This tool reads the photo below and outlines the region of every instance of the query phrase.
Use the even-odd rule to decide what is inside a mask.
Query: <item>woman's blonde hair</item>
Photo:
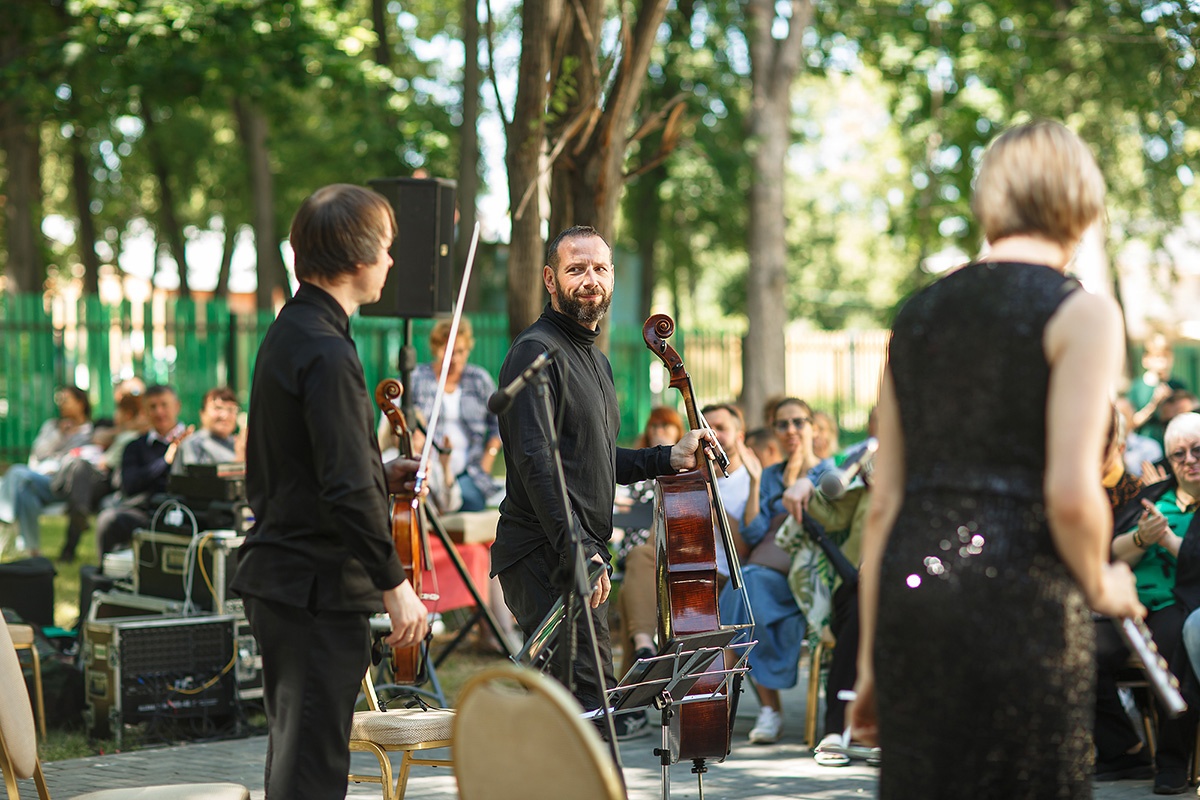
[[[448,343],[452,319],[441,319],[435,324],[430,333],[429,340],[431,347],[444,349]],[[457,334],[457,341],[464,343],[470,348],[474,345],[473,330],[469,319],[464,316],[460,318]]]
[[[971,207],[990,242],[1014,235],[1036,234],[1068,247],[1074,246],[1104,211],[1105,183],[1091,151],[1081,139],[1059,122],[1045,120],[1027,123],[1007,130],[993,141],[985,154],[976,181]]]

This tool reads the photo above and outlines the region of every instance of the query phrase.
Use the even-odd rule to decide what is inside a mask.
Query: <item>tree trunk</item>
[[[604,5],[596,0],[585,2],[586,28],[575,21],[567,52],[579,65],[576,69],[577,100],[563,117],[567,125],[592,109],[600,114],[595,125],[585,124],[570,132],[562,131],[571,139],[554,165],[554,203],[551,220],[551,234],[571,225],[592,225],[610,242],[614,240],[618,206],[624,186],[624,167],[634,115],[642,92],[658,32],[665,15],[668,0],[645,0],[640,8],[617,67],[617,74],[607,94],[602,98],[601,76],[593,70],[597,49],[596,39],[604,23],[602,15]]]
[[[0,103],[0,146],[4,150],[7,179],[4,186],[4,210],[8,258],[5,271],[9,293],[40,291],[46,276],[40,241],[41,197],[41,158],[37,125],[17,95],[13,94],[6,102]],[[9,66],[17,58],[22,44],[15,29],[0,36],[0,65]]]
[[[479,188],[478,167],[479,162],[478,125],[481,72],[478,59],[479,37],[478,0],[463,0],[463,41],[465,57],[462,91],[462,120],[460,134],[460,154],[456,196],[459,212],[456,260],[458,264],[465,265],[477,216],[476,202]],[[479,272],[475,271],[476,278],[468,289],[468,306],[478,309],[481,283]]]
[[[87,150],[86,139],[76,112],[75,129],[70,141],[72,168],[72,184],[79,224],[77,243],[80,258],[84,268],[84,294],[93,296],[99,293],[99,276],[100,260],[95,249],[96,237],[95,219],[91,209],[91,173]]]
[[[214,291],[215,296],[228,299],[229,289],[229,281],[233,256],[236,247],[238,232],[238,225],[226,218],[224,222],[225,226],[225,236],[217,281]]]
[[[170,253],[177,265],[179,277],[179,295],[185,297],[190,296],[190,289],[186,256],[186,247],[182,227],[175,212],[175,202],[170,180],[170,171],[151,106],[143,98],[142,105],[146,139],[153,172],[159,185],[160,197],[160,205],[158,217],[158,232],[166,241]]]
[[[783,184],[786,171],[786,154],[790,139],[790,91],[801,62],[803,31],[808,27],[813,10],[808,0],[790,0],[791,11],[786,38],[777,41],[771,34],[776,15],[772,0],[751,0],[747,5],[747,37],[750,41],[753,104],[749,120],[749,145],[753,168],[748,227],[747,315],[749,323],[743,350],[743,392],[741,400],[749,428],[762,425],[762,408],[768,397],[785,392],[785,356],[787,257]]]
[[[288,293],[287,275],[280,250],[275,218],[273,176],[271,172],[267,145],[268,123],[264,114],[249,99],[237,97],[233,104],[247,158],[252,194],[253,222],[257,261],[257,305],[260,310],[273,310],[277,289],[285,298]]]
[[[376,62],[382,66],[389,66],[391,61],[390,32],[386,10],[387,0],[372,0],[372,18],[373,26],[377,36]]]
[[[518,88],[512,121],[506,126],[507,142],[506,162],[512,220],[508,272],[508,311],[510,336],[514,337],[538,317],[543,301],[542,267],[544,263],[544,246],[541,230],[542,211],[538,183],[545,133],[545,119],[551,46],[557,31],[563,6],[562,0],[525,0],[522,9],[522,47],[518,76]],[[528,191],[529,199],[523,202]]]
[[[630,188],[633,212],[630,223],[642,269],[638,305],[638,319],[645,320],[651,315],[654,291],[657,283],[658,271],[656,252],[661,233],[662,221],[662,203],[660,190],[666,171],[661,166],[643,175]]]

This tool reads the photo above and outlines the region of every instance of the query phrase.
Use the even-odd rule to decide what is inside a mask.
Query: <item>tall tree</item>
[[[810,0],[789,0],[787,17],[777,14],[774,0],[750,0],[746,5],[747,36],[750,46],[753,100],[749,117],[748,144],[753,165],[753,178],[749,201],[747,299],[749,326],[743,350],[743,386],[742,403],[751,426],[761,425],[761,410],[768,397],[784,392],[787,258],[783,187],[790,134],[792,86],[802,64],[804,34],[812,20],[812,6]],[[781,38],[773,34],[778,28]]]
[[[479,61],[480,26],[478,16],[478,0],[462,0],[462,37],[464,52],[464,65],[462,81],[462,97],[459,148],[459,166],[457,184],[457,202],[460,215],[457,259],[458,263],[464,263],[477,216],[476,204],[479,191],[479,163],[480,159],[478,134],[481,76]]]
[[[540,312],[543,293],[542,272],[543,256],[541,192],[540,188],[541,166],[546,133],[546,106],[549,95],[546,77],[551,69],[551,48],[563,11],[563,0],[525,0],[522,6],[522,45],[519,66],[516,98],[511,117],[505,124],[506,154],[511,220],[508,285],[508,326],[513,337],[535,320]]]
[[[260,310],[272,309],[277,293],[288,294],[287,275],[280,250],[276,222],[274,180],[267,143],[268,135],[268,119],[249,97],[235,97],[233,104],[245,151],[252,194],[252,210],[254,223],[258,281],[257,290],[257,303]]]

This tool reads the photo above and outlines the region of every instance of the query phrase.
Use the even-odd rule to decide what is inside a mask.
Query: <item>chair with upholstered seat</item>
[[[0,625],[0,769],[3,773],[7,797],[14,800],[20,797],[18,780],[33,778],[39,800],[50,800],[50,794],[37,753],[37,734],[31,705],[14,645],[7,625]],[[228,783],[117,789],[89,793],[76,800],[249,800],[250,796],[246,787]]]
[[[624,800],[626,794],[613,759],[593,724],[582,719],[582,707],[560,684],[534,670],[507,665],[491,668],[473,677],[462,690],[457,708],[453,734],[455,770],[461,800]]]
[[[32,625],[16,624],[8,624],[8,630],[14,646],[18,650],[28,650],[31,654],[34,683],[34,696],[37,719],[43,742],[46,740],[47,734],[43,687],[39,653],[37,649],[35,631]]]
[[[400,800],[404,797],[411,768],[416,765],[452,767],[454,762],[449,759],[430,758],[413,754],[422,751],[450,746],[454,711],[445,709],[411,708],[384,710],[379,703],[369,669],[363,680],[363,689],[368,705],[368,711],[355,712],[351,730],[350,751],[369,752],[375,756],[379,764],[379,775],[362,775],[351,773],[348,778],[355,783],[376,783],[381,785],[384,800]],[[401,765],[393,783],[389,753],[402,752]]]

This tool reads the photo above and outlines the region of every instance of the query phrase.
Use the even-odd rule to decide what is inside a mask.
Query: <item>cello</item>
[[[389,513],[393,543],[400,561],[408,575],[416,594],[424,599],[422,592],[423,574],[432,560],[420,497],[415,497],[411,500],[394,495],[389,495]],[[399,441],[399,455],[410,459],[413,455],[412,438],[399,403],[403,393],[403,385],[393,377],[380,381],[375,390],[375,402],[387,419]],[[394,683],[404,685],[419,685],[425,682],[427,673],[427,636],[425,641],[406,647],[393,647],[391,655]]]
[[[741,570],[728,521],[717,483],[718,467],[724,472],[729,462],[724,453],[704,443],[705,456],[699,468],[657,477],[655,521],[656,561],[660,643],[670,641],[674,636],[719,631],[717,545],[725,548],[734,589],[742,588]],[[732,725],[741,678],[736,675],[732,692],[728,688],[727,671],[719,658],[687,694],[717,696],[713,699],[682,703],[672,721],[672,758],[694,760],[695,771],[703,772],[706,757],[722,761],[730,753]],[[691,379],[679,354],[666,340],[675,332],[675,322],[665,314],[652,315],[644,324],[643,337],[648,348],[660,359],[670,374],[670,385],[681,392],[690,429],[707,428],[697,408]]]

